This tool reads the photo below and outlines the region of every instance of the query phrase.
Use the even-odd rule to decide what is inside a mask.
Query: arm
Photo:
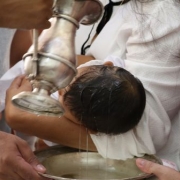
[[[40,177],[37,172],[41,172],[43,173],[45,172],[45,168],[41,165],[40,165],[35,156],[29,147],[26,142],[16,136],[2,132],[0,130],[0,180],[8,180],[17,179],[28,180],[32,179],[37,180],[45,180],[45,178]]]
[[[29,82],[30,81],[24,80],[23,82],[23,78],[22,76],[15,79],[15,80],[10,87],[7,92],[6,103],[6,108],[5,110],[7,123],[14,129],[21,132],[36,136],[40,138],[48,140],[54,142],[59,143],[63,145],[76,148],[87,149],[87,137],[89,143],[88,148],[89,150],[96,151],[96,149],[85,127],[79,125],[64,117],[60,117],[38,116],[19,109],[12,105],[11,100],[12,96],[20,92],[25,91],[31,91],[31,86]],[[80,140],[78,139],[81,138]]]
[[[91,60],[96,59],[92,56],[78,55],[77,56],[77,66],[78,66],[87,62]]]
[[[35,28],[40,29],[49,28],[51,23],[47,20],[52,16],[52,10],[53,0],[32,0],[28,1],[20,0],[13,1],[15,0],[7,0],[3,1],[0,1],[0,27],[14,28],[21,29],[30,29]]]
[[[14,66],[18,61],[22,60],[23,55],[28,52],[28,50],[33,43],[33,34],[32,30],[17,30],[14,36],[11,44],[10,59],[10,67]],[[38,30],[38,34],[40,35],[43,30]]]
[[[22,60],[23,55],[27,52],[29,48],[32,44],[32,31],[24,30],[17,30],[14,36],[13,40],[11,44],[10,62],[10,67],[14,66],[19,60]],[[78,66],[91,60],[96,59],[93,56],[77,55],[77,66]],[[39,30],[39,35],[42,31]]]
[[[175,170],[168,167],[166,167],[162,165],[157,164],[143,159],[141,159],[140,158],[136,160],[136,163],[140,170],[141,170],[146,173],[151,174],[153,174],[158,177],[159,180],[179,180],[180,178],[180,173],[176,171]]]
[[[14,66],[18,61],[22,60],[23,55],[25,54],[31,45],[32,43],[31,31],[21,30],[17,30],[14,36],[13,40],[11,44],[10,61],[10,67]]]

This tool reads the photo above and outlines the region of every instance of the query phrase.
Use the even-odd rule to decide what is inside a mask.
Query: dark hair
[[[136,126],[140,120],[144,110],[146,100],[145,91],[141,82],[130,73],[124,69],[119,67],[111,66],[98,65],[94,66],[90,66],[88,71],[84,74],[78,77],[70,86],[69,90],[65,93],[64,97],[64,101],[65,105],[69,108],[73,115],[86,127],[91,130],[108,134],[117,134],[124,133]]]

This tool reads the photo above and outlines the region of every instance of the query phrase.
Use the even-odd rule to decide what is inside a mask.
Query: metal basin
[[[152,178],[152,175],[149,175],[142,172],[136,167],[135,160],[136,158],[129,159],[125,161],[118,160],[106,159],[102,157],[98,153],[94,152],[86,152],[82,151],[80,152],[76,149],[58,146],[55,146],[50,148],[43,151],[35,152],[36,155],[41,162],[46,168],[47,170],[46,174],[40,174],[43,176],[48,177],[52,179],[59,180],[68,180],[72,179],[81,180],[135,180],[147,178],[149,179],[150,177],[154,180],[157,178]],[[156,157],[152,155],[146,155],[142,158],[161,164],[162,164],[160,160]]]

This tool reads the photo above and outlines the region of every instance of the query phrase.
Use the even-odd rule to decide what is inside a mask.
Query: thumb
[[[154,173],[154,174],[159,172],[159,168],[161,167],[157,166],[159,165],[150,161],[148,161],[144,159],[139,158],[137,159],[136,160],[136,164],[140,169],[141,170],[146,173],[150,174]]]
[[[21,153],[21,154],[25,161],[29,163],[37,172],[45,173],[46,169],[38,160],[34,153],[33,153],[31,149],[26,143],[22,143],[19,147],[19,149]]]
[[[20,86],[22,82],[24,77],[26,76],[23,75],[19,75],[21,76],[16,77],[13,81],[10,86],[10,88],[14,89],[18,89]]]
[[[159,180],[176,180],[180,179],[180,173],[176,171],[175,170],[165,166],[143,159],[139,158],[136,159],[136,164],[140,170],[144,172],[149,174],[153,174],[158,177]]]

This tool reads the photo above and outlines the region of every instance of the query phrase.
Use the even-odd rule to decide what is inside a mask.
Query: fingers
[[[11,84],[8,90],[10,91],[11,90],[18,90],[19,88],[19,91],[28,91],[32,90],[31,84],[30,84],[29,80],[25,78],[25,75],[21,75],[21,76],[16,77],[12,83]]]
[[[49,21],[46,21],[43,25],[43,27],[40,23],[38,29],[46,29],[50,28],[51,24]]]
[[[15,153],[16,151],[16,157],[15,161],[16,161],[14,168],[13,168],[15,173],[22,179],[27,180],[32,180],[32,179],[36,180],[40,180],[44,179],[37,173],[39,172],[44,173],[46,170],[39,162],[26,142],[17,138],[15,144],[16,142],[16,147],[14,150]],[[13,162],[11,162],[8,164],[12,167]],[[13,159],[12,157],[11,159]],[[14,175],[13,176],[14,178]]]
[[[162,165],[160,165],[156,163],[149,161],[139,158],[137,159],[136,160],[136,164],[140,170],[144,172],[149,174],[153,174],[159,178],[159,180],[179,180],[180,178],[180,173],[176,171],[175,170],[168,167],[166,167]]]
[[[30,180],[34,179],[35,180],[39,180],[43,178],[38,174],[39,169],[39,167],[37,172],[34,168],[35,167],[30,166],[32,165],[22,159],[20,159],[16,162],[18,163],[18,168],[16,168],[16,172],[22,179],[26,180]]]
[[[7,0],[5,1],[1,1],[0,11],[1,21],[0,23],[1,27],[15,28],[18,29],[34,29],[32,28],[41,29],[45,29],[50,27],[50,23],[48,21],[52,16],[52,12],[53,0],[32,0],[28,1],[20,0]]]
[[[12,101],[12,97],[22,92],[27,91],[32,91],[32,87],[30,81],[26,79],[24,75],[22,75],[18,77],[14,79],[14,80],[11,84],[7,91],[6,92],[5,102],[6,108],[6,118],[11,118],[11,114],[13,113],[14,106],[12,106],[11,99]]]
[[[23,180],[20,176],[13,172],[13,174],[9,173],[9,174],[0,173],[0,180],[12,180],[14,179],[17,180],[15,179],[19,180]]]
[[[137,166],[142,170],[144,170],[142,171],[149,174],[156,173],[157,164],[155,164],[149,161],[143,160],[145,159],[139,159],[139,157],[136,161]]]
[[[19,146],[19,150],[22,156],[27,163],[28,161],[28,165],[29,164],[37,171],[43,173],[46,171],[45,167],[41,165],[37,158],[36,157],[27,144],[28,143],[22,142],[21,143]]]
[[[36,29],[48,29],[51,25],[51,23],[49,21],[50,18],[52,17],[53,13],[52,9],[54,2],[53,0],[39,0],[38,4],[41,4],[37,7],[36,5],[37,9],[38,16],[36,24]],[[32,23],[33,21],[35,24],[35,20],[32,19]]]
[[[7,88],[5,100],[6,102],[6,107],[7,105],[8,104],[10,104],[7,102],[11,102],[11,100],[12,96],[13,96],[19,93],[19,87],[21,86],[24,76],[19,76],[15,78],[8,89]]]
[[[20,86],[21,91],[32,91],[32,86],[29,80],[30,79],[24,78],[22,82],[21,87]]]
[[[24,77],[26,76],[22,75],[17,77],[16,77],[12,83],[11,82],[10,88],[16,89],[20,87]]]
[[[40,165],[27,143],[23,140],[19,138],[14,135],[9,134],[0,132],[0,147],[1,145],[0,152],[1,156],[0,157],[0,180],[44,180],[46,179],[42,177],[37,173],[39,172],[36,171],[45,172],[45,169],[41,166]],[[33,165],[36,164],[37,168],[35,169]]]

